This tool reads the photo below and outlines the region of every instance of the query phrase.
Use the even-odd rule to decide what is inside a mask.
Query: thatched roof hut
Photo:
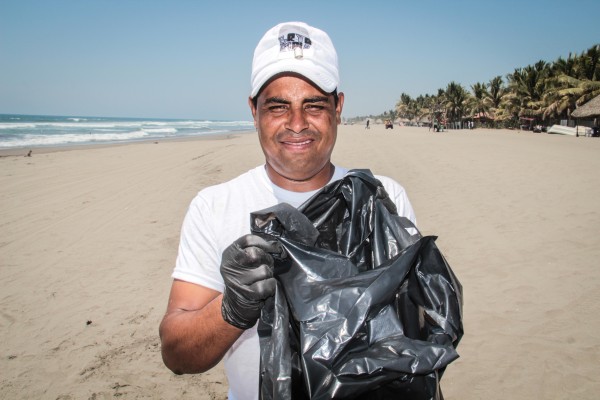
[[[581,106],[577,108],[572,112],[571,116],[578,118],[592,118],[600,116],[600,95],[594,98]]]

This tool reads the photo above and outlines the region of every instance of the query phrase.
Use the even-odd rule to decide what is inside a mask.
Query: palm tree
[[[441,125],[445,118],[445,113],[444,106],[445,102],[444,91],[440,88],[437,95],[430,95],[420,96],[414,101],[418,104],[417,109],[417,116],[420,122],[424,119],[427,119],[432,126],[437,125]]]
[[[469,104],[472,115],[483,116],[487,117],[487,113],[489,108],[486,102],[487,91],[486,84],[480,83],[479,82],[471,85],[472,95],[470,98],[470,104]]]
[[[507,89],[504,85],[503,80],[501,76],[496,76],[487,83],[487,89],[485,93],[485,97],[484,101],[487,108],[489,112],[493,117],[493,123],[495,127],[497,121],[500,115],[499,110],[502,103],[503,97],[507,93]]]
[[[423,121],[423,119],[429,119],[429,95],[419,95],[414,102],[414,110],[417,121],[420,125]]]
[[[582,81],[580,86],[581,88],[581,94],[576,101],[577,107],[600,95],[600,80],[595,80],[593,81]]]
[[[399,101],[396,106],[397,115],[401,117],[401,118],[405,118],[411,121],[416,117],[417,111],[416,104],[414,100],[406,93],[402,93]]]
[[[465,114],[468,100],[468,94],[462,85],[452,81],[448,85],[445,91],[445,108],[448,117],[455,127],[460,125],[462,118]]]
[[[445,108],[445,102],[446,94],[443,89],[438,89],[437,95],[432,96],[431,103],[432,116],[434,117],[434,121],[436,121],[442,124],[447,124],[447,116]]]
[[[584,80],[593,81],[600,81],[600,44],[598,44],[589,49],[577,58],[575,69],[577,73],[576,77]]]
[[[549,64],[541,60],[534,65],[515,69],[512,74],[507,75],[508,83],[508,92],[503,97],[499,114],[500,118],[508,121],[510,125],[515,126],[519,124],[519,118],[525,117],[527,118],[542,119],[545,105],[542,99],[546,88],[547,78],[550,73],[550,69]]]
[[[570,121],[570,113],[576,106],[576,100],[580,91],[578,88],[579,80],[563,74],[556,77],[550,78],[547,90],[546,91],[543,96],[545,107],[543,114],[543,119],[545,120],[552,117],[560,119],[566,114],[566,118]]]
[[[592,47],[579,57],[576,67],[580,81],[578,86],[581,90],[580,94],[576,101],[577,105],[581,105],[592,99],[600,94],[600,44]]]
[[[499,108],[502,100],[502,96],[506,93],[507,90],[503,83],[503,80],[501,76],[497,76],[491,79],[487,85],[486,96],[485,101],[488,108],[494,111]]]
[[[564,75],[576,77],[575,65],[576,61],[572,54],[570,54],[566,60],[564,58],[560,57],[553,63],[551,67],[551,71],[552,75],[557,76]]]
[[[583,104],[596,96],[600,95],[600,64],[599,60],[600,56],[600,44],[591,48],[579,56],[570,54],[567,60],[560,58],[553,64],[551,70],[555,74],[548,79],[548,87],[543,97],[546,104],[545,110],[543,114],[544,118],[551,117],[561,118],[565,116],[570,121],[570,113],[579,105]]]

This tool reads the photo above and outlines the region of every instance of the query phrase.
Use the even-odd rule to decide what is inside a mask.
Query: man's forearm
[[[244,331],[225,322],[221,315],[221,308],[222,296],[220,295],[213,300],[200,310],[172,310],[165,315],[159,329],[162,346],[162,355],[165,365],[176,374],[195,373],[205,372],[216,365],[231,346]]]

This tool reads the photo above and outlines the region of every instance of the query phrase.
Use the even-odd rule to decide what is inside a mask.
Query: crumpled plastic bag
[[[278,240],[288,254],[276,259],[274,272],[278,282],[276,294],[265,303],[258,327],[261,348],[260,399],[442,399],[439,382],[446,366],[458,357],[456,347],[463,334],[462,319],[462,287],[435,244],[435,237],[422,237],[409,220],[399,216],[380,182],[367,170],[352,170],[342,179],[326,186],[298,209],[282,204],[251,214],[251,231],[270,240]]]

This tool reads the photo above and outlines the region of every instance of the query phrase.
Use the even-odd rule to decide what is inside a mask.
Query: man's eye
[[[269,111],[277,112],[281,112],[286,110],[286,106],[284,105],[274,105],[269,107]]]
[[[325,108],[324,106],[315,104],[311,104],[306,106],[306,110],[310,112],[316,112],[324,110]]]

